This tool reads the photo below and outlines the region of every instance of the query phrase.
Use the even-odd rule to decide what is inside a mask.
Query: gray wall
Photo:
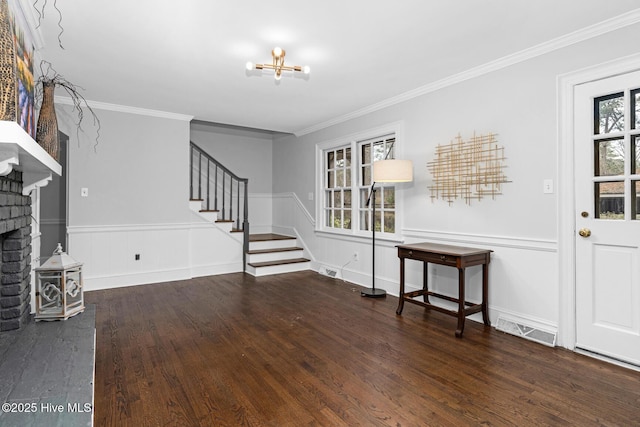
[[[239,177],[249,179],[249,193],[272,193],[272,154],[273,150],[272,135],[266,132],[200,123],[192,123],[191,128],[191,140],[206,151],[218,161]]]

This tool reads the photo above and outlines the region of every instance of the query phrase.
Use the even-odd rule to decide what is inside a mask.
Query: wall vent
[[[320,273],[324,275],[332,278],[336,278],[337,274],[337,270],[335,270],[324,266],[320,268]]]
[[[496,329],[513,335],[522,337],[529,340],[537,342],[544,345],[554,347],[556,343],[556,332],[549,332],[532,326],[526,325],[521,322],[517,322],[512,320],[506,319],[499,315],[497,323]]]

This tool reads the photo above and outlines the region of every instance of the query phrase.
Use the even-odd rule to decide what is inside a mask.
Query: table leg
[[[427,303],[429,303],[428,289],[428,262],[424,261],[426,262],[423,262],[423,290],[424,292],[423,297],[423,301]]]
[[[404,304],[404,300],[405,278],[405,259],[400,257],[400,280],[399,301],[396,313],[398,315],[402,314]]]
[[[455,337],[461,338],[463,333],[465,322],[465,312],[464,314],[465,307],[465,268],[458,268],[459,272],[459,287],[458,300],[459,298],[458,307],[458,321],[457,328],[455,332]]]
[[[490,320],[488,314],[488,280],[489,282],[488,273],[488,263],[484,263],[482,267],[483,268],[482,289],[482,311],[483,323],[488,326],[491,326]]]

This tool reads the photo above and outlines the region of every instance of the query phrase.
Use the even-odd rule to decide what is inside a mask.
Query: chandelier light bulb
[[[249,71],[254,69],[254,64],[251,62],[247,62],[246,65],[246,69],[249,70]]]
[[[273,53],[276,57],[280,57],[282,54],[282,49],[280,47],[276,47],[273,49]]]
[[[274,76],[275,80],[279,81],[281,78],[281,74],[279,73],[275,73]]]
[[[307,64],[307,66],[304,66],[303,69],[303,73],[305,74],[309,74],[310,72],[310,68]]]

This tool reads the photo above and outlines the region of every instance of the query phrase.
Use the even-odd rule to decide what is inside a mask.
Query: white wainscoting
[[[190,224],[158,224],[156,225],[80,226],[68,226],[69,255],[83,263],[85,291],[185,279],[190,277],[189,248]],[[140,254],[140,260],[135,259],[136,254]]]
[[[559,313],[558,254],[557,241],[526,238],[514,236],[472,235],[416,229],[402,229],[405,244],[423,241],[493,249],[490,267],[489,313],[494,326],[500,315],[552,332],[557,331]],[[329,233],[316,232],[313,218],[294,193],[274,194],[274,230],[281,232],[295,232],[313,258],[312,268],[318,272],[323,268],[329,268],[338,272],[337,278],[353,284],[368,287],[371,283],[371,240],[360,237],[333,235]],[[376,287],[384,289],[391,295],[397,296],[399,292],[399,263],[395,241],[376,241]],[[455,296],[457,292],[458,274],[457,269],[444,266],[429,265],[429,284],[438,292]],[[468,300],[481,301],[481,266],[466,269]],[[422,287],[422,263],[407,260],[405,284],[408,290],[416,290]],[[417,306],[405,305],[405,310],[420,310]],[[471,320],[481,321],[481,315],[472,315]],[[358,252],[359,261],[353,261],[353,252]]]

